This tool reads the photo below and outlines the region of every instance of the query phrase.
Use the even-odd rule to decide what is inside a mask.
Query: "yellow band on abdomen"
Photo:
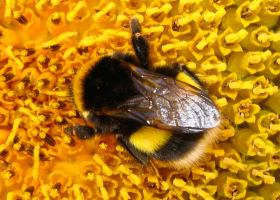
[[[155,128],[150,126],[143,126],[138,130],[131,135],[129,139],[130,143],[132,143],[136,148],[145,153],[154,153],[166,144],[172,136],[172,132],[160,129]]]
[[[201,90],[202,90],[201,86],[195,81],[193,77],[189,76],[185,73],[184,72],[180,72],[176,77],[177,80],[184,82],[197,88]]]

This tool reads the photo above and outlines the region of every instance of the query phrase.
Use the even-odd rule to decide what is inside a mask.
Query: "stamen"
[[[38,58],[38,62],[42,65],[47,64],[51,61],[50,60],[47,56],[43,55],[40,55]]]
[[[246,8],[242,10],[241,14],[241,18],[246,18],[252,16],[253,13],[251,9],[247,8]]]
[[[58,25],[59,24],[61,19],[60,18],[60,14],[59,16],[58,12],[54,12],[56,13],[53,13],[51,20],[55,25]]]
[[[20,23],[25,25],[29,22],[28,21],[19,11],[14,11],[13,14],[14,18]]]
[[[67,105],[62,101],[54,101],[52,104],[52,108],[55,109],[60,109],[65,107]]]
[[[0,76],[0,82],[6,82],[10,80],[14,77],[14,74],[10,72],[6,72],[8,73],[5,73],[1,75]]]
[[[62,64],[58,63],[54,63],[53,65],[49,67],[51,72],[55,72],[61,68],[62,66]]]
[[[23,50],[22,49],[21,54],[23,56],[29,56],[35,54],[36,50],[33,48],[27,48]]]

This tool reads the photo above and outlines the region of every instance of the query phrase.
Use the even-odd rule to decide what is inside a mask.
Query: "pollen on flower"
[[[108,144],[106,142],[102,141],[101,141],[98,146],[99,146],[99,148],[103,150],[107,150]]]
[[[24,198],[26,199],[30,199],[34,191],[34,187],[32,186],[28,187],[24,192]]]
[[[95,175],[92,171],[88,170],[85,172],[85,173],[88,180],[92,181],[95,177]]]
[[[62,101],[54,101],[52,104],[52,108],[55,109],[60,109],[65,107],[67,105]]]
[[[40,122],[44,122],[45,121],[49,118],[50,118],[50,116],[45,114],[39,114],[37,117]]]
[[[75,68],[71,68],[67,70],[67,73],[70,75],[74,75],[75,74],[77,70]]]
[[[56,183],[52,188],[50,194],[51,197],[54,198],[58,197],[59,195],[61,184],[62,183]]]
[[[11,179],[15,174],[15,172],[10,170],[9,170],[2,172],[4,180],[5,179]]]
[[[77,111],[75,110],[70,110],[68,113],[68,114],[70,117],[74,117],[77,116]]]

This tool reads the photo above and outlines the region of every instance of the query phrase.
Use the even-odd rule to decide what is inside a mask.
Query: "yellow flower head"
[[[280,92],[278,92],[280,68],[280,31],[279,26],[280,2],[276,0],[255,0],[251,1],[237,0],[126,0],[76,1],[54,0],[8,0],[0,2],[0,199],[14,200],[19,199],[79,199],[117,199],[122,200],[137,199],[172,199],[211,200],[224,198],[253,200],[280,199],[280,185],[277,171],[280,167],[279,134]],[[130,25],[130,17],[136,17],[141,24],[142,34],[149,43],[149,59],[155,66],[160,67],[176,62],[185,64],[190,71],[196,75],[220,110],[224,127],[219,136],[220,142],[211,149],[206,149],[205,161],[192,168],[179,171],[168,168],[154,159],[148,167],[142,167],[126,149],[118,143],[113,135],[97,135],[93,139],[84,141],[71,134],[71,127],[84,124],[84,120],[74,104],[69,93],[77,72],[91,60],[117,52],[132,52]]]

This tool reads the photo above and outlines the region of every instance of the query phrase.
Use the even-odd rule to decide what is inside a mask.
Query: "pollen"
[[[40,89],[49,83],[49,80],[47,79],[40,79],[42,80],[38,80],[36,84],[36,86]]]
[[[61,183],[58,183],[54,185],[51,190],[50,195],[52,198],[55,198],[59,196],[60,189],[61,185]]]
[[[87,172],[86,170],[86,176],[88,180],[92,181],[95,177],[95,175],[92,171],[88,170]]]
[[[47,120],[47,116],[42,114],[39,114],[41,115],[37,115],[39,116],[37,117],[39,121],[43,122]]]
[[[71,117],[75,117],[77,114],[76,110],[70,110],[68,113],[69,116]]]
[[[61,19],[60,18],[59,14],[56,12],[54,13],[53,14],[51,20],[55,25],[58,25],[59,24]]]
[[[67,73],[70,75],[74,75],[76,73],[76,69],[75,68],[71,68],[67,70]]]
[[[15,95],[15,91],[11,90],[10,89],[7,93],[7,96],[10,98],[14,98],[16,94]]]
[[[49,58],[44,55],[40,55],[38,58],[38,62],[43,65],[44,64],[48,64],[50,60],[49,59]]]
[[[1,174],[3,174],[3,178],[6,179],[10,179],[16,174],[14,172],[9,170],[10,171],[6,171]]]
[[[106,142],[102,141],[101,141],[98,146],[99,146],[99,148],[103,150],[107,150],[108,144]]]

